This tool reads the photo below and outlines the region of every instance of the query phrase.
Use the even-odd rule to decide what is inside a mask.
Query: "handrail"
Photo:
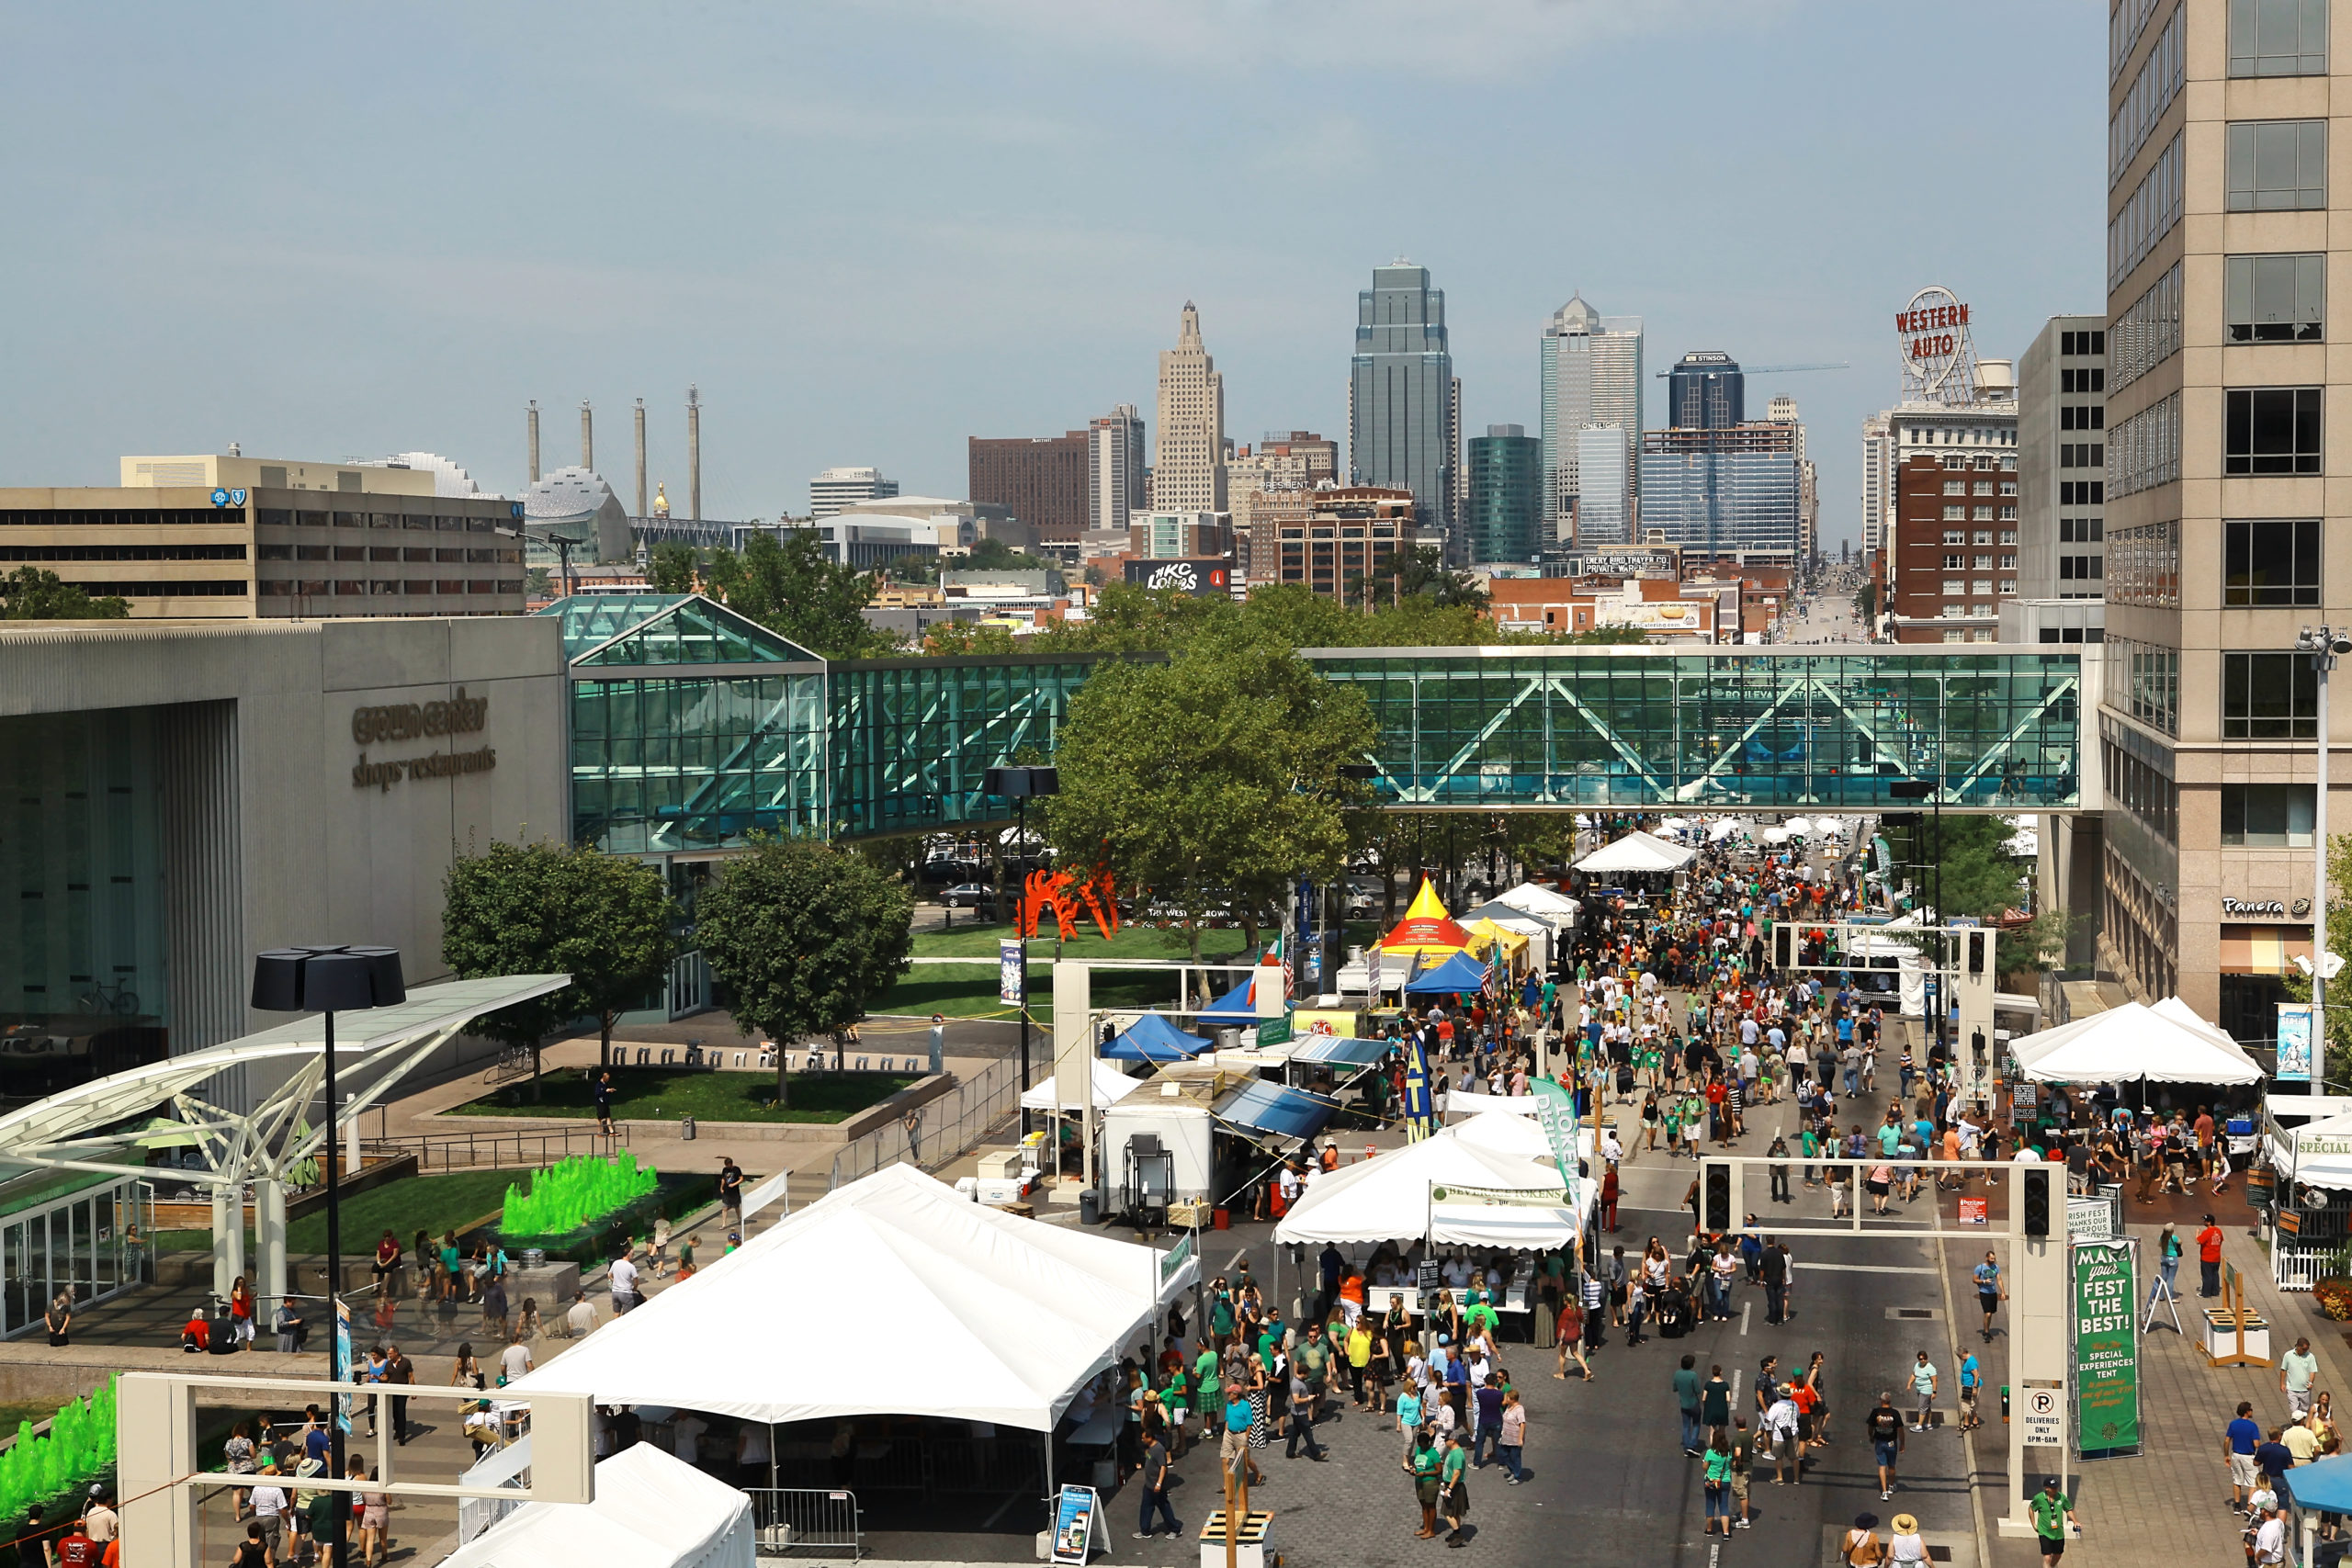
[[[379,1135],[363,1139],[361,1148],[416,1156],[420,1174],[434,1170],[493,1168],[504,1164],[526,1163],[542,1168],[572,1152],[608,1153],[629,1143],[628,1128],[620,1124],[609,1134],[595,1127],[514,1130],[510,1132],[459,1132],[417,1134]]]

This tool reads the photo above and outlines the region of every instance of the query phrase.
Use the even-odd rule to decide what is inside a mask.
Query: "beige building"
[[[1149,487],[1151,509],[1165,512],[1223,512],[1228,510],[1225,460],[1222,379],[1202,342],[1197,308],[1188,300],[1182,310],[1178,346],[1159,354],[1158,404],[1159,446]]]
[[[35,565],[96,595],[126,598],[133,618],[223,619],[519,615],[525,607],[525,575],[515,502],[492,497],[436,497],[432,471],[370,465],[280,462],[230,455],[122,457],[120,487],[0,489],[0,572]]]
[[[1272,547],[1280,520],[1303,524],[1311,504],[1307,493],[1319,484],[1337,479],[1338,444],[1311,432],[1272,433],[1254,446],[1240,446],[1227,461],[1228,502],[1236,547],[1236,566],[1250,582],[1271,580],[1275,558]],[[1251,542],[1261,524],[1267,526],[1268,551],[1263,570],[1252,570]]]
[[[2333,246],[2335,214],[2352,211],[2352,177],[2328,167],[2339,130],[2352,159],[2352,107],[2335,96],[2324,5],[2233,5],[2225,0],[2121,0],[2112,23],[2104,439],[2105,691],[2098,716],[2107,797],[2100,958],[2139,997],[2179,995],[2246,1042],[2271,1039],[2286,958],[2309,949],[2317,680],[2310,658],[2293,651],[2302,626],[2352,626],[2352,562],[2326,547],[2327,521],[2352,510],[2352,441],[2325,418],[2340,385],[2324,326],[2327,298],[2352,299],[2352,247]],[[2332,796],[2335,823],[2352,822],[2352,791]]]

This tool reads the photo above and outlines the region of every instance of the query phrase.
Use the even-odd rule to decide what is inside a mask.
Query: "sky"
[[[651,470],[684,514],[684,394],[700,389],[706,516],[805,513],[808,478],[830,465],[877,465],[909,494],[966,495],[967,436],[1055,435],[1125,400],[1152,412],[1157,360],[1190,299],[1225,381],[1228,435],[1307,428],[1342,439],[1356,295],[1376,264],[1409,256],[1444,290],[1466,430],[1538,421],[1537,348],[1544,320],[1576,290],[1605,313],[1643,315],[1653,371],[1698,348],[1758,364],[1849,360],[1851,369],[1750,379],[1751,416],[1777,391],[1797,397],[1818,467],[1825,545],[1858,536],[1860,422],[1898,392],[1896,311],[1928,283],[1969,300],[1979,355],[2016,357],[2051,315],[2100,310],[2105,9],[2097,0],[712,0],[317,6],[266,3],[17,6],[0,12],[0,194],[15,220],[0,253],[0,485],[112,484],[119,454],[220,452],[329,460],[429,449],[509,495],[526,483],[525,403],[540,403],[546,468],[575,460],[580,402],[594,403],[601,472],[629,496],[631,400],[648,403]]]

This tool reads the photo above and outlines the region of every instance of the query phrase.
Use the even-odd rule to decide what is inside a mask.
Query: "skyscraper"
[[[1693,351],[1686,354],[1668,374],[1669,424],[1679,429],[1721,429],[1745,423],[1744,376],[1737,363],[1722,351]]]
[[[1372,288],[1361,292],[1350,383],[1350,470],[1355,484],[1409,489],[1423,535],[1446,529],[1450,558],[1457,558],[1460,488],[1459,386],[1453,376],[1444,320],[1442,291],[1430,288],[1429,270],[1402,260],[1374,269]]]
[[[1148,509],[1149,502],[1147,438],[1143,421],[1134,404],[1116,404],[1109,414],[1089,422],[1087,463],[1088,527],[1098,530],[1127,528],[1131,513]]]
[[[1541,548],[1541,443],[1517,424],[1497,424],[1467,443],[1464,536],[1470,563],[1531,563]]]
[[[1638,466],[1625,429],[1612,425],[1589,425],[1575,433],[1572,447],[1576,486],[1572,515],[1574,542],[1579,546],[1633,544],[1634,492]]]
[[[1159,461],[1152,472],[1150,490],[1152,510],[1166,512],[1227,511],[1222,380],[1202,342],[1197,308],[1189,299],[1182,309],[1178,346],[1160,353],[1158,388]]]
[[[967,494],[972,502],[1005,507],[1012,516],[1034,527],[1037,540],[1073,541],[1088,525],[1089,432],[1072,431],[1053,438],[967,438]]]
[[[1888,412],[1883,412],[1865,420],[1862,434],[1862,468],[1859,542],[1866,566],[1873,554],[1883,548],[1885,525],[1894,493],[1894,445]]]
[[[1601,316],[1577,294],[1546,323],[1543,337],[1539,370],[1544,506],[1548,536],[1557,536],[1578,495],[1577,457],[1581,432],[1590,426],[1614,426],[1624,432],[1624,450],[1638,451],[1643,429],[1643,319],[1637,316]]]

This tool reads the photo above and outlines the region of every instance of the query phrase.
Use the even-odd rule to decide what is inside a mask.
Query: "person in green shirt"
[[[1204,1392],[1201,1402],[1204,1436],[1219,1435],[1222,1424],[1222,1408],[1219,1401],[1209,1396],[1220,1386],[1221,1365],[1217,1351],[1204,1344],[1193,1364],[1193,1384]]]
[[[2041,1490],[2030,1499],[2030,1509],[2046,1568],[2057,1568],[2066,1548],[2069,1527],[2078,1526],[2069,1497],[2060,1492],[2058,1477],[2047,1477]]]
[[[1465,1478],[1468,1458],[1463,1436],[1459,1430],[1450,1435],[1440,1474],[1442,1502],[1448,1528],[1446,1542],[1449,1547],[1466,1545],[1460,1533],[1469,1505]]]
[[[1731,1481],[1733,1456],[1728,1437],[1719,1430],[1711,1440],[1704,1455],[1704,1495],[1705,1516],[1702,1534],[1713,1534],[1720,1519],[1726,1540],[1732,1529],[1731,1499]]]
[[[1443,1457],[1425,1427],[1404,1461],[1404,1467],[1412,1478],[1421,1514],[1421,1527],[1415,1534],[1417,1539],[1432,1539],[1435,1535],[1436,1510],[1440,1495],[1440,1475]]]

